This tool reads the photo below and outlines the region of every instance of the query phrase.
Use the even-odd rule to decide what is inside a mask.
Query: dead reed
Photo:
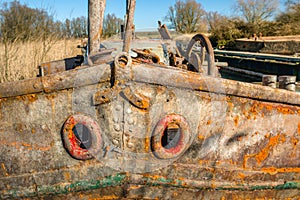
[[[81,44],[81,39],[66,39],[60,40],[49,38],[45,40],[39,40],[27,42],[0,43],[0,83],[16,81],[29,78],[36,77],[38,73],[38,65],[44,62],[54,60],[58,60],[69,57],[75,56],[81,54],[81,50],[76,47]]]

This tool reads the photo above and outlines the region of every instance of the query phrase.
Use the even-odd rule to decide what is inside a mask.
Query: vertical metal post
[[[125,52],[129,52],[131,39],[132,39],[133,33],[134,24],[133,23],[134,19],[134,15],[136,4],[136,0],[127,0],[127,14],[126,12],[127,20],[126,25],[125,36],[123,44],[123,51]]]
[[[100,42],[103,25],[103,21],[106,3],[106,0],[88,0],[88,28],[89,40],[88,44],[89,50],[88,52],[90,55],[95,53],[99,51],[100,49]]]
[[[295,91],[296,89],[296,76],[279,76],[279,88],[288,90],[292,91]]]
[[[264,86],[268,86],[274,88],[276,88],[277,76],[275,75],[263,75],[262,80],[262,85]]]

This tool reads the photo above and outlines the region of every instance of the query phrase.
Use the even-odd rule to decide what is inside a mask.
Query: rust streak
[[[275,136],[270,138],[269,142],[265,148],[259,153],[255,156],[256,160],[259,165],[261,165],[261,162],[265,160],[269,156],[269,152],[270,150],[281,142],[284,142],[285,140],[284,135],[279,134]]]
[[[148,152],[149,152],[150,143],[150,139],[151,138],[147,137],[145,139],[145,151]]]
[[[270,150],[274,147],[280,143],[278,142],[284,142],[285,140],[284,135],[279,135],[281,134],[274,136],[276,137],[271,137],[268,144],[267,145],[260,153],[255,156],[255,158],[258,164],[261,165],[262,161],[266,160],[268,158]]]
[[[294,111],[291,109],[287,107],[284,107],[278,106],[277,111],[283,114],[294,114]]]
[[[9,174],[8,174],[4,163],[1,163],[2,168],[5,174],[5,176],[9,176]]]
[[[268,136],[270,135],[266,135],[266,138],[270,137],[268,144],[258,153],[256,154],[249,154],[244,156],[243,167],[246,168],[247,166],[247,162],[249,158],[255,158],[258,164],[258,165],[262,165],[260,164],[269,157],[270,150],[276,146],[280,143],[281,143],[285,142],[285,138],[283,134],[279,134],[273,137]]]
[[[0,145],[10,146],[11,147],[15,147],[16,149],[20,149],[20,147],[24,147],[28,149],[26,150],[33,150],[48,151],[52,148],[49,144],[49,146],[39,146],[35,144],[30,144],[22,142],[12,142],[0,141]]]
[[[300,173],[300,168],[281,168],[270,167],[266,168],[262,168],[262,171],[270,174],[283,173],[291,173],[293,172]]]
[[[239,121],[239,116],[236,116],[234,119],[234,123],[237,128]]]

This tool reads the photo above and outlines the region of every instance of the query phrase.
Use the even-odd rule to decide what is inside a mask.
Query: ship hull
[[[115,62],[81,69],[77,69],[14,83],[1,84],[0,103],[0,136],[1,140],[0,175],[0,195],[1,199],[12,198],[66,198],[70,199],[111,198],[159,198],[163,199],[202,198],[279,198],[299,198],[300,180],[300,97],[298,93],[207,76],[174,68],[147,64],[133,64],[119,65]],[[86,125],[91,136],[90,148],[79,147],[74,141],[74,125]],[[168,135],[167,129],[176,130],[178,135]]]

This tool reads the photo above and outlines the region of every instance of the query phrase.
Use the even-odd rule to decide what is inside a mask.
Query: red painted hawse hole
[[[154,130],[152,134],[151,143],[151,147],[153,152],[156,157],[163,159],[168,159],[175,158],[179,156],[184,153],[188,146],[190,139],[189,126],[187,122],[183,116],[178,115],[174,114],[171,114],[164,117],[159,121]]]
[[[87,116],[80,114],[76,114],[69,117],[64,124],[62,131],[62,137],[64,146],[70,155],[74,158],[81,160],[85,160],[93,158],[97,153],[99,153],[102,147],[102,138],[100,128],[98,124],[91,118]]]

